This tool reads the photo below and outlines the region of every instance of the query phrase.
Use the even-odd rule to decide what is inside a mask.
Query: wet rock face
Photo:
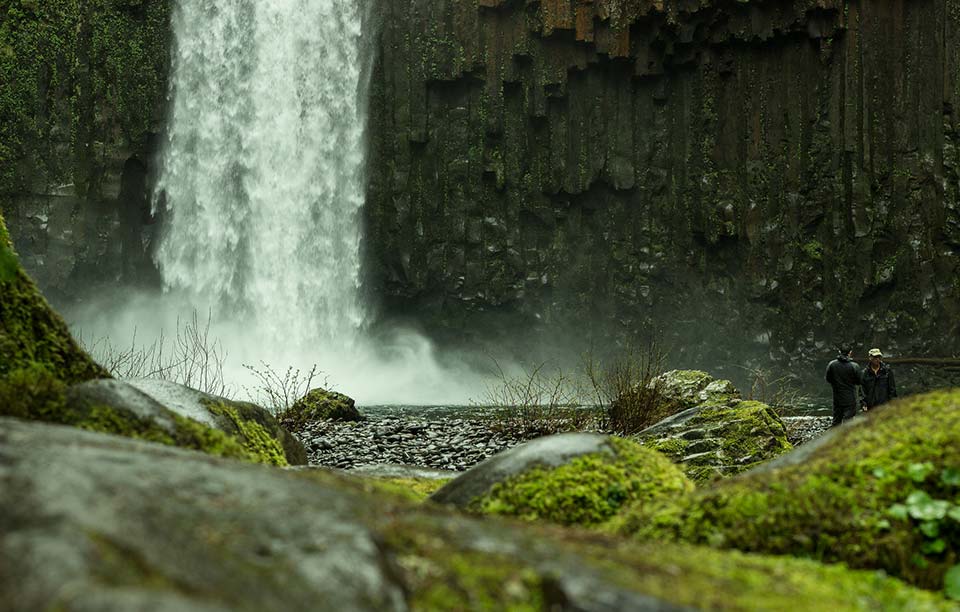
[[[52,301],[61,305],[76,299],[95,282],[115,287],[118,278],[129,284],[155,280],[148,253],[151,236],[148,193],[156,167],[154,156],[165,117],[168,66],[170,61],[169,17],[172,4],[166,0],[145,0],[136,2],[36,3],[14,9],[5,17],[0,48],[5,50],[2,72],[5,76],[0,101],[0,204],[25,267]]]
[[[373,78],[371,170],[368,204],[369,269],[390,313],[418,318],[456,335],[490,340],[489,328],[508,329],[498,341],[511,341],[518,315],[521,329],[572,324],[576,337],[634,331],[655,320],[690,365],[712,366],[772,355],[786,362],[825,353],[837,334],[868,338],[899,352],[952,354],[957,348],[960,290],[957,280],[960,227],[960,17],[956,0],[915,2],[899,7],[828,1],[715,3],[534,2],[404,0],[383,6],[382,53]]]

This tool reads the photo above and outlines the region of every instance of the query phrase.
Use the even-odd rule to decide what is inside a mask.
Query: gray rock
[[[74,385],[67,389],[67,405],[74,407],[92,408],[99,405],[106,406],[125,411],[140,419],[152,421],[172,435],[175,431],[174,412],[148,395],[128,383],[113,379],[98,379]]]
[[[689,609],[635,590],[640,571],[630,565],[610,566],[607,547],[588,544],[562,546],[537,530],[379,499],[348,485],[334,474],[306,475],[212,458],[198,453],[64,427],[0,418],[0,559],[5,563],[0,578],[0,601],[15,602],[19,609],[209,611],[232,610],[405,610],[423,583],[421,570],[446,571],[440,563],[450,555],[468,555],[472,562],[501,567],[505,559],[517,567],[518,576],[536,576],[542,592],[535,595],[549,609],[596,611]],[[484,585],[484,597],[502,597],[501,585]],[[442,547],[434,554],[420,546]],[[409,539],[418,532],[426,539]]]
[[[210,395],[169,381],[146,379],[133,379],[124,381],[101,379],[72,386],[68,390],[68,402],[79,403],[89,406],[99,404],[123,409],[143,419],[153,421],[172,434],[174,426],[172,415],[177,414],[239,438],[243,435],[231,417],[211,410],[211,406],[222,404],[233,408],[242,419],[258,423],[282,445],[288,464],[301,465],[307,462],[306,451],[298,440],[281,427],[279,423],[263,408],[246,402],[238,402]]]
[[[435,502],[463,507],[467,507],[473,500],[483,495],[495,484],[521,474],[534,466],[557,467],[576,457],[590,454],[603,453],[616,454],[608,441],[608,437],[600,434],[571,433],[544,437],[519,445],[486,460],[467,471],[431,495],[430,499]]]
[[[436,480],[441,480],[456,477],[459,473],[454,471],[423,468],[415,466],[394,464],[377,464],[357,467],[349,470],[352,473],[368,476],[387,478],[410,478]]]

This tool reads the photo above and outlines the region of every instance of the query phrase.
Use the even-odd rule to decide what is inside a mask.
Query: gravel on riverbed
[[[518,431],[504,432],[495,420],[480,418],[397,416],[384,416],[378,415],[359,422],[317,421],[309,423],[295,434],[306,447],[310,464],[345,469],[384,464],[398,464],[444,470],[463,471],[491,456],[540,435]],[[783,418],[791,443],[798,445],[821,435],[830,425],[831,417],[796,416]]]

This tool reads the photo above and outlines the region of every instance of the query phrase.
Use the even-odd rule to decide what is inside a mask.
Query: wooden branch
[[[896,358],[883,359],[884,362],[893,365],[897,364],[918,365],[923,365],[936,366],[946,368],[953,368],[960,367],[960,358],[938,358],[916,357],[902,357]],[[854,358],[854,361],[861,363],[868,363],[870,358]]]

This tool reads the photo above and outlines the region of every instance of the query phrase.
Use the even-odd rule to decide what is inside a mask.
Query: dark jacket
[[[897,393],[893,371],[887,364],[881,362],[881,366],[875,374],[869,365],[862,370],[861,383],[864,399],[864,403],[869,409],[880,405],[892,399],[897,397]]]
[[[857,395],[856,388],[861,382],[861,372],[858,365],[845,355],[841,355],[829,363],[825,377],[827,382],[831,385],[833,392],[834,405],[848,407],[857,405]]]

